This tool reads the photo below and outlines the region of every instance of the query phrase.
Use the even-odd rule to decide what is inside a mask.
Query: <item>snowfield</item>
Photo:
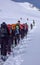
[[[36,25],[33,29],[34,30],[32,30],[28,33],[27,37],[25,36],[26,37],[22,40],[21,40],[19,45],[13,49],[13,53],[12,53],[4,64],[5,65],[40,65],[40,38],[39,34],[40,36],[39,31],[40,26],[39,23],[37,24]]]
[[[32,7],[33,5],[27,2],[22,3],[18,2],[20,3],[16,2],[14,2],[10,0],[0,0],[0,25],[4,20],[8,25],[8,23],[12,24],[13,23],[17,23],[18,20],[22,21],[20,22],[23,23],[27,22],[28,23],[30,29],[30,27],[30,23],[34,22],[33,21],[34,18],[36,24],[35,25],[33,29],[31,31],[31,28],[30,31],[28,33],[27,37],[26,35],[25,38],[22,40],[20,40],[20,44],[11,51],[13,51],[9,57],[6,61],[7,62],[4,62],[1,64],[0,65],[40,65],[40,11],[37,11],[39,10],[35,7]],[[22,16],[22,20],[20,19]],[[29,20],[27,21],[27,17]]]
[[[20,20],[21,16],[24,20],[21,21],[21,23],[26,22],[27,22],[26,19],[28,18],[32,20],[36,17],[40,17],[40,14],[38,13],[40,13],[36,7],[32,8],[32,4],[27,3],[23,2],[25,3],[20,3],[14,2],[10,0],[0,0],[0,22],[1,24],[4,20],[6,23],[15,23],[19,20]]]

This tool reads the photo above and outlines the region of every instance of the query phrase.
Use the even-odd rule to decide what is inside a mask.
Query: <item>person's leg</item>
[[[1,59],[4,60],[6,59],[7,52],[6,47],[6,42],[4,41],[6,41],[3,37],[1,45]]]
[[[20,35],[19,33],[17,39],[18,37],[18,44],[20,40],[19,34]]]
[[[3,60],[5,61],[7,58],[7,50],[8,40],[9,39],[5,38],[3,40]]]
[[[15,47],[17,44],[17,34],[15,37]]]
[[[1,38],[1,58],[3,55],[3,40]]]

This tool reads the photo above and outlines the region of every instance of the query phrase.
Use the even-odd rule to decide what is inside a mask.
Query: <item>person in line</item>
[[[7,25],[4,21],[1,25],[1,59],[5,61],[7,57],[6,58],[7,54],[7,49],[8,43],[9,33]]]

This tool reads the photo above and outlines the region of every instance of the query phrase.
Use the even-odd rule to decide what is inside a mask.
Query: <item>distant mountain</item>
[[[11,1],[20,2],[28,2],[32,4],[36,7],[40,9],[40,0],[13,0]]]

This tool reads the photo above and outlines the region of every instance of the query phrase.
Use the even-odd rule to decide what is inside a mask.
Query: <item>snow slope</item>
[[[40,0],[12,0],[10,1],[21,2],[28,2],[32,4],[34,4],[32,5],[40,9]]]
[[[20,3],[20,2],[19,3],[18,2],[14,2],[10,0],[0,0],[0,23],[4,21],[8,23],[16,23],[20,19],[21,16],[24,19],[21,21],[21,24],[22,22],[28,22],[26,20],[28,16],[28,18],[31,18],[31,21],[34,17],[38,17],[39,16],[40,17],[40,15],[39,12],[37,11],[37,8],[35,7],[34,8],[31,8],[32,7],[32,4],[29,4],[29,3]],[[29,12],[29,11],[31,11]],[[34,15],[36,15],[34,16]],[[30,12],[31,12],[31,13]]]
[[[38,32],[40,32],[39,28],[40,30],[40,19],[38,24],[38,22],[37,21],[35,28],[34,26],[33,30],[31,30],[28,34],[26,39],[26,37],[22,40],[21,40],[19,45],[15,48],[13,50],[13,54],[12,52],[11,56],[9,56],[9,57],[5,63],[3,64],[6,65],[40,65],[40,35],[39,37],[40,33]]]
[[[15,48],[14,47],[13,52],[9,57],[5,63],[4,61],[4,65],[40,65],[40,13],[36,7],[32,8],[32,4],[27,3],[23,3],[13,2],[10,0],[0,0],[0,22],[1,24],[4,20],[7,24],[10,23],[16,23],[18,19],[19,20],[21,16],[22,18],[21,23],[23,23],[28,22],[26,23],[30,24],[34,18],[36,24],[33,30],[30,30],[27,37],[26,37],[22,40],[21,40],[19,45]],[[28,21],[25,19],[29,18],[29,20]]]

